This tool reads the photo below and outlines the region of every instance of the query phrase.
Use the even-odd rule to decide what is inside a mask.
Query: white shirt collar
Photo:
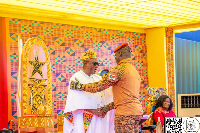
[[[90,78],[94,77],[93,76],[93,74],[90,75],[90,76],[86,74],[85,74],[83,70],[81,70],[79,71],[87,77]]]

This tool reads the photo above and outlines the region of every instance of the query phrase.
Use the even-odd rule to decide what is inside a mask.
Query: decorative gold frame
[[[22,116],[25,115],[27,115],[28,97],[27,98],[28,83],[27,70],[28,58],[28,54],[31,47],[31,46],[35,44],[36,45],[41,46],[44,51],[46,59],[47,69],[47,80],[48,98],[47,102],[48,101],[49,106],[52,106],[52,89],[51,72],[50,58],[49,55],[48,50],[43,40],[37,37],[33,37],[33,38],[28,39],[25,44],[22,51],[22,55],[21,57],[22,63],[21,61],[22,70],[21,74],[23,78],[22,80],[22,84],[23,90],[21,96],[21,105],[22,109],[21,110]]]

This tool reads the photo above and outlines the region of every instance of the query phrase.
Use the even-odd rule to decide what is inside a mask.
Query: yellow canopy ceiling
[[[17,15],[33,17],[33,18],[37,17],[63,20],[64,21],[71,21],[88,22],[100,24],[119,26],[134,28],[144,28],[161,27],[165,27],[181,25],[187,24],[200,23],[200,0],[0,0],[0,16],[7,17],[16,17]]]

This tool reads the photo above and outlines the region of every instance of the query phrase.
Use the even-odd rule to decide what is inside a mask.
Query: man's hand
[[[108,112],[104,112],[106,111],[99,109],[101,108],[96,108],[98,109],[88,109],[84,110],[90,112],[99,117],[104,118],[107,113]]]
[[[106,111],[102,110],[100,108],[93,110],[95,111],[95,115],[97,115],[99,117],[104,118],[107,113]]]
[[[77,79],[76,81],[72,80],[70,83],[70,89],[75,90],[81,90],[82,85]]]

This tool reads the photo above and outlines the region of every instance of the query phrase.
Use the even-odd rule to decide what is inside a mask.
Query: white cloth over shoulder
[[[84,133],[83,112],[84,109],[95,109],[103,106],[112,102],[113,102],[113,99],[112,88],[109,88],[101,92],[96,93],[92,93],[75,90],[70,90],[72,89],[68,88],[68,94],[65,108],[64,113],[71,112],[73,113],[74,126],[66,119],[64,120],[63,133]],[[87,133],[114,133],[114,110],[110,110],[104,118],[96,117],[98,116],[94,115],[88,128]],[[75,78],[84,84],[90,83],[97,82],[102,79],[101,78],[101,77],[95,74],[94,74],[90,76],[86,75],[82,70],[80,70],[73,75],[70,80],[75,80]]]

